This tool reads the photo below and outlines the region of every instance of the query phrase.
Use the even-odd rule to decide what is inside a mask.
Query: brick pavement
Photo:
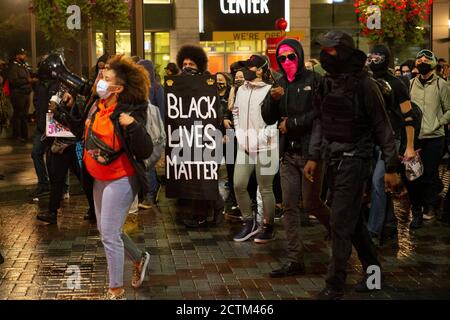
[[[272,280],[267,273],[284,262],[285,235],[280,221],[277,222],[276,240],[266,245],[257,245],[252,242],[234,243],[231,238],[239,228],[239,223],[225,222],[221,227],[188,231],[181,223],[182,215],[178,212],[173,200],[166,199],[162,191],[159,210],[140,210],[137,225],[131,235],[140,248],[148,250],[151,254],[149,277],[140,289],[135,290],[130,286],[132,266],[127,260],[125,271],[127,299],[311,299],[323,288],[330,247],[324,239],[326,231],[318,224],[303,229],[305,242],[307,275]],[[36,213],[47,206],[45,200],[37,204],[27,202],[27,192],[32,189],[35,179],[29,154],[32,145],[12,145],[8,140],[0,140],[0,170],[6,173],[7,181],[0,181],[0,249],[7,260],[0,267],[0,299],[100,299],[107,288],[107,273],[105,256],[95,224],[84,221],[82,217],[88,206],[76,185],[69,200],[64,201],[64,206],[57,225],[49,226],[36,220]],[[350,288],[359,278],[361,267],[357,263],[349,265],[349,289],[346,299],[450,299],[450,229],[433,220],[425,223],[425,227],[412,233],[408,229],[408,218],[401,202],[396,202],[396,210],[400,223],[400,236],[398,242],[390,243],[380,249],[385,278],[383,290],[369,294],[355,294]],[[68,266],[78,266],[81,277],[81,289],[68,289]],[[357,258],[353,252],[351,261],[356,262]]]

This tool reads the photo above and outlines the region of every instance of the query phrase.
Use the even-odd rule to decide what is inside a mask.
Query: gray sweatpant
[[[278,170],[278,163],[273,163],[270,152],[261,152],[256,155],[250,156],[243,150],[239,148],[237,153],[234,176],[234,188],[237,202],[241,211],[244,220],[249,220],[253,218],[253,214],[251,206],[251,200],[247,190],[248,183],[253,172],[256,170],[256,177],[262,199],[263,205],[264,218],[267,224],[274,224],[275,200],[272,186],[274,177]],[[279,152],[277,150],[273,152]]]
[[[142,256],[142,251],[138,249],[132,240],[122,230],[127,214],[137,192],[137,178],[133,176],[111,181],[105,181],[95,180],[93,190],[95,209],[98,229],[101,235],[102,242],[104,246],[107,260],[109,276],[109,288],[117,288],[123,286],[124,259],[125,250],[131,260],[138,263]]]

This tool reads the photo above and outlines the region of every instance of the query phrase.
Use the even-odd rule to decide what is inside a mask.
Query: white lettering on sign
[[[77,5],[71,5],[67,7],[66,13],[71,14],[67,19],[66,24],[68,29],[71,30],[80,30],[81,28],[81,10],[79,6]]]
[[[220,6],[222,14],[269,14],[268,1],[270,0],[220,0]]]

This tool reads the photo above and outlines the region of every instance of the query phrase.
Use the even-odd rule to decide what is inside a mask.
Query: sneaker
[[[132,286],[135,288],[139,288],[142,284],[145,278],[148,267],[148,264],[150,259],[150,255],[148,252],[144,252],[141,259],[139,266],[139,267],[135,268],[132,279]]]
[[[138,207],[144,209],[149,209],[153,207],[154,206],[154,202],[146,199],[144,201],[138,204]]]
[[[243,221],[243,218],[240,210],[238,206],[233,206],[230,211],[225,213],[225,217],[230,220],[234,220]]]
[[[55,213],[46,212],[42,212],[37,215],[37,219],[41,221],[46,222],[50,224],[56,224],[57,222],[57,214]]]
[[[274,225],[264,224],[262,228],[259,231],[254,240],[255,243],[264,244],[274,239]]]
[[[104,300],[126,300],[125,292],[126,291],[122,289],[121,293],[117,294],[118,295],[114,294],[108,290],[104,298]]]
[[[131,207],[128,213],[131,215],[137,215],[137,214],[139,210],[139,206],[135,207]]]
[[[344,293],[343,290],[337,290],[328,286],[327,286],[316,296],[317,300],[339,300],[343,297]]]
[[[299,262],[291,262],[284,264],[281,268],[271,271],[269,275],[273,278],[288,277],[288,276],[301,275],[305,274],[305,266],[303,262],[297,263]]]
[[[284,212],[283,208],[281,207],[276,206],[275,209],[275,218],[273,219],[278,220],[282,219]]]
[[[37,198],[39,200],[38,198],[49,194],[50,192],[50,188],[47,186],[38,186],[35,190],[30,193],[30,197],[34,199],[33,200]]]
[[[208,222],[205,217],[205,219],[198,220],[196,219],[187,219],[183,220],[184,225],[189,228],[199,228],[208,227]]]
[[[247,240],[251,237],[259,232],[257,223],[255,219],[251,219],[244,222],[244,225],[240,232],[232,239],[237,242],[242,242]]]

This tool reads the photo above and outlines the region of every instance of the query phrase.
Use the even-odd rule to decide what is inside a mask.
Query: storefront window
[[[165,73],[164,68],[170,61],[170,36],[169,32],[146,32],[145,35],[144,50],[145,48],[145,58],[154,62],[155,68],[155,72],[162,77]]]
[[[124,54],[130,56],[131,54],[131,36],[130,32],[126,31],[116,31],[116,53],[119,54]]]
[[[214,74],[218,72],[229,72],[229,66],[234,62],[248,59],[251,54],[265,54],[265,41],[226,41],[210,42],[206,42],[201,42],[201,44],[208,55],[208,70]]]

